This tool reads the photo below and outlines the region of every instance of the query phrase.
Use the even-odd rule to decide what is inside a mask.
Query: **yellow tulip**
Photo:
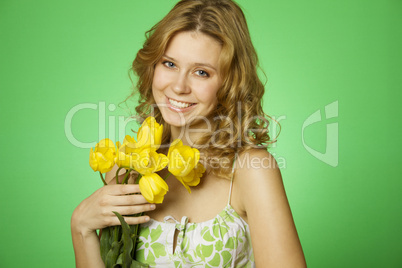
[[[139,184],[140,190],[145,199],[150,203],[162,203],[165,195],[168,190],[168,186],[164,180],[157,174],[156,173],[152,173],[148,175],[146,175],[141,177]]]
[[[189,186],[196,186],[200,183],[200,179],[205,171],[205,167],[200,163],[198,163],[196,167],[192,170],[191,171],[188,175],[184,176],[176,176],[176,177],[183,185],[188,191],[190,194],[191,192],[191,190]]]
[[[136,153],[132,153],[132,164],[134,169],[138,172],[143,175],[149,175],[162,169],[165,168],[168,163],[168,158],[163,154],[159,154],[154,150],[150,148],[146,148]]]
[[[149,146],[155,150],[159,149],[162,139],[163,127],[164,126],[157,123],[154,117],[149,117],[144,120],[144,121],[138,131],[137,138],[137,143],[138,143],[140,147],[145,146]]]
[[[200,155],[199,151],[196,149],[186,145],[184,145],[180,139],[176,139],[171,145],[168,153],[169,165],[168,169],[174,176],[179,177],[183,177],[188,175],[192,171],[199,161]]]
[[[147,117],[144,121],[138,131],[137,136],[137,142],[132,136],[126,135],[124,139],[123,144],[126,148],[126,153],[130,153],[137,152],[147,147],[149,147],[155,150],[159,149],[162,140],[163,126],[157,123],[154,117]]]
[[[134,168],[133,165],[133,161],[137,161],[141,157],[147,157],[148,155],[141,152],[145,149],[147,149],[147,147],[140,147],[133,137],[126,135],[124,139],[122,145],[120,142],[116,142],[117,152],[116,159],[116,163],[119,167]]]
[[[115,163],[115,160],[116,150],[112,140],[108,139],[102,139],[97,145],[96,143],[95,149],[91,148],[90,150],[90,154],[89,163],[91,167],[94,171],[98,171],[102,173],[106,173],[112,169]]]
[[[125,154],[124,152],[118,151],[115,159],[117,166],[127,168],[127,169],[132,167],[131,162],[132,164],[132,158],[131,154]]]
[[[136,142],[134,138],[128,135],[126,135],[123,141],[123,145],[122,143],[119,150],[121,151],[125,151],[123,152],[127,154],[134,152],[136,152],[141,149],[140,148],[139,144]]]
[[[115,160],[117,166],[127,168],[133,168],[132,162],[133,162],[132,150],[128,147],[126,145],[126,137],[122,145],[120,142],[116,142],[117,152]]]

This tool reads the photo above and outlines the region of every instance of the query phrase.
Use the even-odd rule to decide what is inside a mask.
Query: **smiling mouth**
[[[181,109],[186,108],[187,108],[196,104],[197,103],[193,103],[183,102],[178,101],[168,98],[169,103],[174,107],[177,108]]]

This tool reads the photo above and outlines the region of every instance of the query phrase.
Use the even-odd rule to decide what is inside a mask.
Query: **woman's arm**
[[[238,167],[235,174],[234,187],[239,203],[247,215],[247,219],[249,224],[256,266],[271,268],[275,267],[284,268],[291,268],[306,267],[304,256],[294,223],[284,188],[279,168],[273,156],[264,150],[258,149],[253,149],[242,154],[237,161]]]
[[[76,262],[76,267],[81,268],[98,268],[105,267],[100,255],[100,250],[99,239],[96,233],[96,230],[111,226],[120,225],[118,218],[114,215],[112,211],[116,211],[123,215],[129,215],[149,211],[154,209],[156,205],[149,204],[141,194],[138,185],[122,185],[106,185],[96,191],[90,196],[81,202],[74,211],[71,220],[71,229],[74,249]],[[147,215],[140,217],[123,217],[128,224],[138,224],[146,222],[150,219]]]

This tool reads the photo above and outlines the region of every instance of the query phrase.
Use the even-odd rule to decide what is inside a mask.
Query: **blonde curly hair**
[[[266,148],[276,140],[271,140],[268,132],[269,118],[262,109],[262,99],[264,92],[264,86],[257,74],[258,58],[250,37],[245,17],[241,9],[233,0],[182,0],[177,3],[169,13],[146,33],[146,40],[142,48],[138,52],[132,66],[133,73],[138,76],[138,82],[131,96],[139,93],[139,104],[135,109],[141,121],[151,114],[151,108],[156,107],[152,91],[152,84],[155,65],[159,62],[165,51],[170,40],[179,32],[191,31],[205,34],[217,40],[222,46],[219,62],[223,83],[217,94],[218,105],[213,115],[214,120],[212,131],[206,134],[196,141],[194,146],[199,148],[202,156],[202,160],[209,168],[209,172],[219,177],[229,177],[231,166],[236,152],[241,153],[251,148]],[[168,144],[171,138],[169,125],[165,123],[157,106],[152,115],[156,118],[157,122],[164,125],[163,143]],[[218,159],[223,164],[213,166],[207,164],[210,159]]]

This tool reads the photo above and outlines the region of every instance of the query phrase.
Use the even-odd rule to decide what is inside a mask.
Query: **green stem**
[[[136,252],[137,241],[138,239],[139,224],[137,224],[135,225],[134,234],[135,240],[134,247],[133,251]],[[141,213],[136,215],[138,218],[138,216],[140,217],[144,215],[144,212]]]
[[[114,226],[114,232],[115,230],[114,235],[114,241],[119,241],[119,236],[120,226]]]
[[[119,172],[122,168],[123,170],[123,167],[119,167],[116,172],[116,184],[119,184],[118,177]]]
[[[101,179],[104,185],[107,185],[106,181],[104,180],[103,175],[101,172],[99,172]]]
[[[140,174],[139,173],[134,183],[137,184],[139,184],[139,180],[141,179],[142,175]]]
[[[122,184],[126,184],[130,173],[132,170],[133,169],[126,169],[126,173],[124,178],[122,182]]]
[[[163,180],[167,181],[165,180],[171,175],[170,171],[163,179]]]

